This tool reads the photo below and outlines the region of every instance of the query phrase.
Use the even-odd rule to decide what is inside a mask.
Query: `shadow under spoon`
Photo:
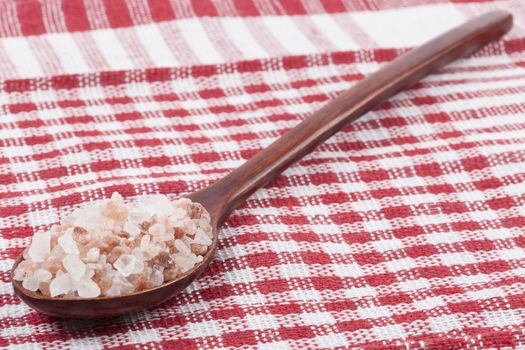
[[[152,307],[172,297],[189,285],[207,266],[213,258],[217,247],[218,237],[217,231],[221,224],[230,213],[254,192],[334,134],[384,101],[455,59],[466,56],[488,43],[502,37],[512,26],[512,15],[506,12],[494,11],[480,16],[439,36],[431,41],[402,55],[367,77],[311,115],[272,144],[241,166],[217,182],[204,189],[187,195],[192,201],[201,203],[211,215],[213,230],[213,242],[201,263],[176,279],[155,288],[117,297],[99,297],[90,299],[51,297],[24,289],[20,281],[13,281],[14,290],[19,297],[32,308],[49,315],[74,318],[86,318],[109,317]],[[14,265],[13,271],[23,258],[19,256]]]

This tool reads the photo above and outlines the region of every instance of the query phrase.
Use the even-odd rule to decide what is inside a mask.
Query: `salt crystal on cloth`
[[[0,2],[4,20],[0,22],[0,100],[0,264],[2,271],[0,318],[0,348],[120,348],[133,347],[206,349],[433,348],[478,349],[524,347],[525,309],[523,294],[525,256],[524,221],[525,175],[525,73],[525,8],[522,0],[496,1],[408,0],[201,1],[145,0],[123,1],[42,1]],[[229,217],[220,231],[217,255],[203,274],[182,294],[151,310],[112,320],[71,324],[36,313],[16,299],[6,279],[14,260],[37,231],[46,232],[65,214],[89,201],[100,200],[116,191],[130,198],[159,193],[174,195],[192,192],[216,181],[327,102],[400,53],[472,17],[494,9],[512,10],[515,24],[510,34],[467,59],[459,60],[390,100],[329,140],[257,193]],[[98,293],[89,283],[80,285],[54,260],[47,265],[56,277],[38,285],[61,298],[82,291],[85,298]],[[103,279],[101,289],[111,296],[129,292],[134,284],[112,270],[116,256],[85,263],[96,277],[107,273],[115,283]],[[121,254],[154,258],[158,241],[152,240]],[[150,211],[129,211],[128,216],[139,222],[150,220]],[[44,261],[49,253],[45,244],[30,254]],[[35,270],[30,262],[15,276],[23,279]],[[161,280],[160,271],[146,268],[156,284]],[[110,231],[115,223],[108,220],[103,225]],[[168,270],[167,277],[181,272]]]

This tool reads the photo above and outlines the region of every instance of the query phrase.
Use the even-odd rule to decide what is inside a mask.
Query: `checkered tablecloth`
[[[357,347],[399,349],[431,348],[466,349],[521,346],[525,336],[525,1],[352,0],[126,0],[1,0],[0,5],[0,347],[28,349],[301,349]],[[401,52],[475,16],[496,8],[510,10],[516,18],[512,33],[469,58],[455,62],[374,110],[320,147],[261,190],[231,215],[220,233],[218,254],[208,270],[185,292],[152,310],[112,319],[92,321],[60,320],[35,312],[17,299],[9,282],[12,263],[37,229],[44,229],[86,201],[101,199],[118,190],[128,198],[158,192],[174,196],[204,187],[228,173],[322,105]]]

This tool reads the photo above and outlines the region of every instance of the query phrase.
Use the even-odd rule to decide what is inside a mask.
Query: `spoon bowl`
[[[12,279],[14,290],[18,297],[33,309],[52,316],[71,318],[101,318],[112,317],[149,308],[159,304],[169,299],[184,289],[196,279],[207,267],[213,258],[217,249],[218,241],[218,221],[216,201],[211,201],[212,197],[202,191],[185,196],[193,201],[201,203],[210,214],[212,229],[212,243],[203,257],[203,261],[196,265],[190,270],[184,273],[173,280],[153,288],[125,295],[110,297],[82,298],[55,297],[47,296],[41,293],[28,290],[22,286],[22,282]],[[19,255],[12,268],[12,276],[19,263],[23,260],[23,256]]]
[[[190,270],[179,276],[176,279],[163,284],[157,287],[126,295],[111,297],[84,298],[50,297],[38,292],[29,291],[22,286],[22,282],[13,280],[14,289],[19,298],[32,308],[45,314],[61,317],[72,318],[101,318],[112,317],[149,308],[159,304],[169,299],[184,289],[196,279],[207,267],[213,258],[217,248],[218,237],[216,227],[213,230],[213,241],[207,252],[203,257],[203,261]],[[21,255],[16,259],[13,268],[13,272],[23,259]]]
[[[218,230],[221,224],[230,213],[254,192],[334,134],[384,101],[455,59],[465,56],[505,34],[512,27],[512,15],[502,11],[494,11],[478,17],[400,56],[375,73],[360,81],[351,89],[330,102],[238,168],[217,182],[204,189],[185,196],[195,202],[201,203],[210,214],[213,236],[212,243],[204,257],[202,262],[176,279],[154,288],[117,297],[77,298],[51,298],[40,293],[26,290],[19,281],[13,280],[14,290],[19,297],[32,308],[50,315],[63,317],[82,318],[110,317],[155,306],[172,297],[185,288],[201,274],[213,258],[218,244]],[[15,262],[12,273],[23,259],[21,255]]]

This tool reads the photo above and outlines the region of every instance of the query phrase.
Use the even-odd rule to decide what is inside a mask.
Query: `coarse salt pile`
[[[22,282],[24,288],[53,297],[70,297],[91,298],[101,296],[119,296],[155,287],[174,279],[192,268],[202,260],[212,242],[212,229],[209,215],[202,205],[185,198],[170,201],[165,195],[148,196],[144,201],[128,207],[119,193],[113,193],[112,198],[76,210],[46,232],[36,232],[30,245],[23,253],[24,260],[20,262],[14,273],[14,279]]]

